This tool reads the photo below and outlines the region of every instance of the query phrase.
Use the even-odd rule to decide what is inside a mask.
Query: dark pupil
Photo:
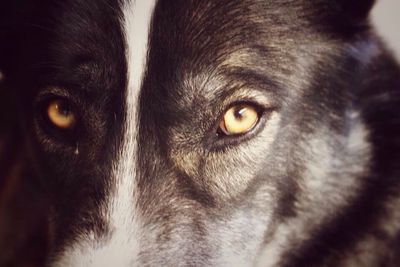
[[[243,113],[245,112],[246,108],[242,106],[237,106],[239,107],[236,107],[234,111],[234,115],[236,119],[241,120],[243,119]]]
[[[61,115],[62,115],[66,117],[70,115],[71,111],[70,108],[67,103],[63,102],[59,102],[57,103],[58,111]]]

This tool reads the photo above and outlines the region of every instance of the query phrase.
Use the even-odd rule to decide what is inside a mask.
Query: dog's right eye
[[[49,122],[54,126],[60,129],[71,129],[75,126],[76,119],[75,115],[70,105],[67,100],[61,99],[56,99],[49,101],[47,106],[46,113]]]

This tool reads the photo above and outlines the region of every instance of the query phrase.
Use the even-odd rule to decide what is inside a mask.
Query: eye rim
[[[47,119],[52,125],[54,127],[61,130],[71,130],[75,127],[76,123],[76,116],[74,111],[71,107],[71,104],[67,100],[60,98],[56,98],[47,102],[47,110],[46,108]],[[51,113],[53,112],[52,108],[56,109],[56,112],[59,112],[62,117],[65,114],[61,114],[66,109],[68,114],[64,116],[66,117],[71,116],[69,124],[67,125],[68,122],[56,122]],[[65,123],[67,124],[62,124]]]
[[[207,148],[210,152],[215,151],[213,152],[224,150],[241,144],[253,138],[260,133],[265,126],[271,114],[279,108],[276,106],[268,106],[260,104],[252,99],[244,99],[232,102],[224,108],[217,118],[210,130],[209,141],[205,141]],[[247,132],[239,134],[233,135],[226,135],[218,131],[220,122],[227,111],[235,105],[249,105],[254,107],[258,114],[258,119],[254,126]]]
[[[257,124],[259,124],[261,119],[263,116],[266,109],[257,103],[250,101],[244,100],[240,100],[242,101],[236,101],[228,105],[218,117],[217,130],[217,137],[220,138],[233,138],[241,136],[246,135],[253,131],[253,129],[257,127]],[[232,134],[228,134],[224,133],[222,129],[220,129],[220,124],[222,120],[223,120],[226,113],[235,106],[249,106],[253,108],[257,113],[257,119],[256,121],[248,131],[242,133]]]
[[[77,140],[79,128],[81,124],[80,119],[80,114],[77,109],[74,101],[70,98],[64,95],[46,94],[48,95],[41,96],[36,106],[37,113],[36,118],[39,129],[42,134],[45,134],[46,139],[50,139],[57,142],[62,144],[67,145],[75,146]],[[59,127],[53,123],[49,117],[48,112],[49,105],[55,101],[62,101],[68,103],[69,108],[74,115],[74,122],[71,128],[63,128]]]
[[[217,130],[217,134],[220,136],[237,136],[244,135],[250,132],[258,123],[263,112],[262,111],[260,107],[256,105],[248,103],[235,103],[237,104],[232,104],[227,108],[225,110],[220,117],[219,125]],[[231,133],[233,134],[228,133],[228,129],[226,127],[225,117],[228,112],[235,107],[241,107],[241,109],[248,107],[255,111],[256,115],[256,119],[248,129],[242,132],[236,133]],[[224,129],[220,126],[224,123]]]

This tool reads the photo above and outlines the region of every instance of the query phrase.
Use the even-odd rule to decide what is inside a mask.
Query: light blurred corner
[[[374,24],[377,28],[379,35],[383,37],[386,42],[391,50],[394,51],[398,59],[400,60],[400,0],[377,0],[376,4],[372,12],[372,20]]]

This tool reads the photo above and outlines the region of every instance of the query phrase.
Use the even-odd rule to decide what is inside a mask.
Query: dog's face
[[[23,15],[25,22],[14,35],[20,39],[14,51],[18,51],[6,80],[17,92],[35,168],[49,195],[51,206],[50,230],[53,249],[51,262],[57,266],[176,266],[243,266],[260,262],[271,265],[288,263],[306,248],[300,244],[313,245],[313,236],[354,198],[354,193],[362,187],[362,176],[369,159],[368,135],[356,107],[352,106],[351,92],[357,82],[352,73],[367,63],[374,49],[363,36],[365,17],[372,3],[348,4],[344,1],[189,1],[126,1],[47,1],[39,6],[31,5]]]

